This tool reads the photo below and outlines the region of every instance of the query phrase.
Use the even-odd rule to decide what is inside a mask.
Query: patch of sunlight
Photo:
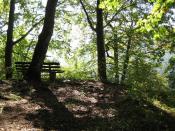
[[[5,99],[14,100],[12,101],[17,101],[23,99],[21,97],[15,94],[10,93],[6,94],[8,93],[1,93],[0,91],[0,96],[4,98]]]
[[[86,96],[84,92],[81,92],[77,90],[73,90],[72,95],[73,93],[74,99],[75,99],[86,102],[95,103],[99,102],[98,101],[98,100],[93,97],[90,97]]]
[[[103,109],[98,107],[94,107],[92,113],[91,111],[92,115],[92,116],[96,117],[96,116],[104,118],[110,118],[114,117],[117,112],[115,109],[111,108],[107,109]]]
[[[0,103],[0,114],[2,114],[3,110],[3,109],[5,105],[4,103]]]
[[[168,113],[173,115],[174,117],[175,115],[175,108],[172,108],[163,103],[162,102],[155,99],[153,101],[153,105],[157,107],[158,108],[159,108],[164,111]]]
[[[11,95],[10,93],[8,97],[7,95],[7,98],[13,100],[17,101],[22,99],[20,96],[16,95],[11,93]]]
[[[107,117],[114,117],[116,113],[116,110],[112,108],[107,109],[104,111],[107,113],[105,113]]]

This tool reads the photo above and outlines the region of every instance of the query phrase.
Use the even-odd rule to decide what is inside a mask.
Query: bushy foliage
[[[155,99],[159,98],[162,94],[164,92],[167,90],[168,90],[168,81],[165,76],[159,74],[156,68],[151,62],[147,62],[143,60],[134,60],[130,66],[129,69],[130,67],[128,74],[126,82],[128,86],[128,90],[130,91],[133,96],[141,97],[146,99],[149,98],[155,98]]]
[[[79,66],[75,68],[76,67],[63,68],[64,72],[65,71],[63,75],[62,73],[62,78],[67,79],[83,80],[92,80],[97,79],[97,77],[96,70],[91,69],[91,68],[86,65],[82,65],[80,66]]]

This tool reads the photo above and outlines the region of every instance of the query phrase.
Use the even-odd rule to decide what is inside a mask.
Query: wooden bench
[[[48,73],[49,73],[50,79],[52,81],[56,79],[56,73],[62,73],[65,71],[61,70],[60,65],[60,63],[58,62],[46,62],[44,63],[43,63],[42,67],[41,72]],[[23,77],[24,76],[30,65],[30,62],[15,62],[16,70],[18,72],[22,73]]]

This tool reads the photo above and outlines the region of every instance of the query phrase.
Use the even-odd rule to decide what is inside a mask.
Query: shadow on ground
[[[24,98],[28,99],[30,103],[35,103],[41,107],[33,111],[25,114],[25,119],[31,123],[36,128],[46,130],[75,131],[102,131],[131,130],[146,130],[155,131],[166,130],[170,131],[175,129],[175,117],[168,113],[156,107],[152,104],[146,101],[142,100],[135,100],[128,96],[127,96],[126,92],[120,89],[116,89],[114,85],[108,84],[104,84],[97,82],[81,82],[75,83],[65,82],[63,83],[56,83],[53,85],[44,83],[39,86],[37,85],[33,90],[28,84],[20,83],[15,83],[13,86],[13,92],[14,92]],[[7,112],[11,108],[5,107]]]
[[[74,117],[72,113],[60,102],[58,102],[57,98],[47,86],[40,85],[42,86],[38,87],[35,87],[36,91],[32,94],[32,98],[33,102],[40,104],[44,104],[42,109],[37,110],[36,112],[32,113],[26,115],[26,119],[33,122],[34,126],[39,128],[43,128],[45,130],[57,130],[66,131],[72,129],[70,130],[75,130],[79,128],[78,123],[78,122]]]
[[[175,121],[175,117],[172,116],[166,112],[156,107],[150,103],[145,101],[140,101],[129,99],[131,100],[127,100],[122,103],[120,103],[118,110],[118,118],[116,118],[116,125],[118,122],[118,125],[122,125],[125,127],[122,129],[130,130],[128,129],[139,130],[158,131],[165,131],[163,130],[171,131],[175,129],[175,124],[174,126]]]

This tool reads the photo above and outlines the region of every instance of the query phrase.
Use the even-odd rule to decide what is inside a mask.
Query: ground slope
[[[62,82],[48,83],[45,82],[40,85],[33,87],[24,82],[10,81],[3,81],[0,85],[0,130],[14,130],[49,130],[72,131],[77,131],[81,130],[86,131],[104,131],[127,130],[171,130],[175,129],[175,121],[174,112],[168,112],[157,107],[153,104],[147,101],[139,99],[140,100],[133,99],[129,94],[128,96],[127,90],[122,89],[122,87],[117,87],[113,84],[104,84],[100,82],[96,81],[71,81],[67,80]]]

